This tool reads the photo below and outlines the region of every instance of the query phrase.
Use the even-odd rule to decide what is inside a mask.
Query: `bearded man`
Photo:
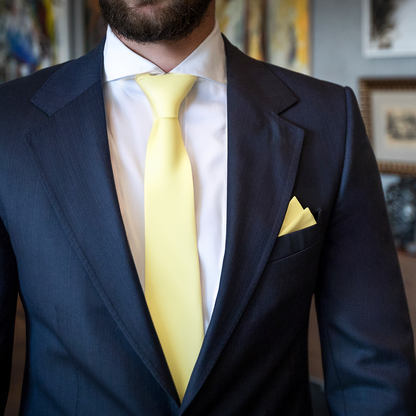
[[[328,406],[332,415],[415,415],[415,368],[412,331],[397,259],[387,219],[378,171],[352,91],[248,58],[222,37],[215,19],[215,1],[205,0],[100,0],[102,12],[109,25],[106,39],[87,56],[0,86],[0,409],[4,409],[8,391],[17,292],[23,300],[27,325],[27,355],[20,414],[49,416],[70,415],[218,416],[223,415],[312,415],[308,375],[307,327],[312,296],[316,296]]]

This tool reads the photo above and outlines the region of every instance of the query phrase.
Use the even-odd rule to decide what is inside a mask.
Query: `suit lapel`
[[[28,149],[44,183],[45,188],[63,227],[95,286],[121,330],[153,375],[172,398],[177,402],[177,394],[151,320],[129,248],[120,212],[114,183],[108,146],[101,75],[102,69],[102,47],[79,60],[68,63],[55,72],[33,99],[33,103],[49,115],[49,120],[25,137]]]
[[[181,409],[184,411],[206,379],[237,324],[255,288],[265,266],[280,229],[292,192],[296,176],[303,140],[303,130],[283,120],[278,114],[296,102],[296,96],[265,66],[248,58],[233,47],[226,41],[228,88],[228,159],[227,226],[226,246],[219,290],[211,322],[206,335],[203,346]]]

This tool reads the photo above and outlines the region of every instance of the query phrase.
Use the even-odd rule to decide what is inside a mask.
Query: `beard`
[[[177,41],[185,38],[191,34],[193,30],[201,24],[205,18],[208,7],[212,0],[98,0],[102,13],[104,19],[116,34],[129,40],[140,43],[152,43],[166,41]]]

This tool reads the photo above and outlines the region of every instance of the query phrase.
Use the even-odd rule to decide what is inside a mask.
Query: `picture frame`
[[[416,12],[416,0],[392,0],[388,1],[366,0],[362,0],[362,43],[363,55],[367,58],[385,58],[408,57],[416,56],[416,26],[414,23]]]
[[[363,78],[359,81],[362,114],[368,135],[378,162],[380,172],[404,175],[416,175],[416,78]]]

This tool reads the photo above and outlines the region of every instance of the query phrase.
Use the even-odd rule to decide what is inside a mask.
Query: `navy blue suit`
[[[108,148],[102,84],[102,45],[82,58],[0,86],[0,410],[6,402],[17,291],[21,293],[27,320],[27,358],[20,414],[48,416],[73,415],[227,416],[232,415],[275,415],[304,416],[312,414],[308,378],[307,328],[312,295],[316,295],[328,403],[333,415],[415,415],[415,370],[412,333],[398,264],[387,219],[378,171],[353,93],[347,89],[249,59],[226,41],[228,88],[228,192],[226,248],[219,291],[212,319],[181,407],[151,320],[126,238],[116,194]],[[289,201],[293,195],[318,219],[315,226],[277,238]]]

